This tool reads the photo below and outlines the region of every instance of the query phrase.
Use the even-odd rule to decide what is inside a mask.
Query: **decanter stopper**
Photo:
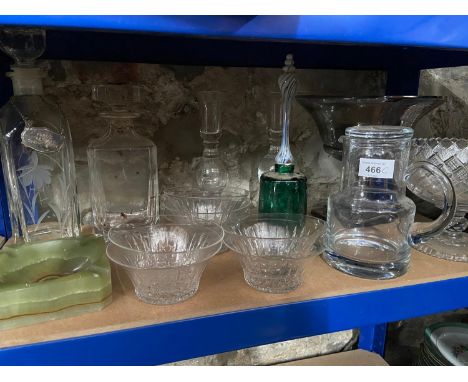
[[[283,132],[281,146],[275,160],[277,164],[286,165],[293,165],[294,160],[290,149],[289,138],[289,126],[291,106],[297,91],[297,80],[295,76],[295,68],[292,54],[288,54],[286,57],[285,64],[283,68],[284,73],[278,78],[278,84],[280,89],[282,101],[282,108],[283,112],[282,117],[282,124]]]
[[[5,28],[0,30],[0,49],[4,51],[9,56],[14,59],[15,63],[14,66],[25,67],[33,67],[35,60],[43,54],[45,50],[45,30],[34,28]]]

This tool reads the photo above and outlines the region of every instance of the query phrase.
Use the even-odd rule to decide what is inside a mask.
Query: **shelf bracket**
[[[385,344],[387,328],[387,324],[377,324],[379,325],[361,327],[359,330],[360,332],[359,336],[358,347],[361,349],[367,350],[378,354],[382,356],[384,355],[385,348]]]

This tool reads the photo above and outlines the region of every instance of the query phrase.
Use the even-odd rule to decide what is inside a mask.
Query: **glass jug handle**
[[[412,244],[417,244],[426,242],[431,238],[443,232],[444,229],[449,225],[455,214],[457,202],[455,190],[451,181],[445,173],[432,163],[425,161],[419,161],[411,164],[408,169],[405,180],[407,181],[415,174],[417,170],[423,169],[436,177],[439,181],[444,195],[442,213],[435,221],[428,223],[413,223],[410,234]]]

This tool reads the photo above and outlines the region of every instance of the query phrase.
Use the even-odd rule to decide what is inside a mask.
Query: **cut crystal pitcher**
[[[406,272],[410,261],[410,249],[412,245],[424,242],[443,231],[453,217],[456,206],[455,191],[448,177],[435,166],[428,162],[415,162],[408,168],[408,163],[413,132],[412,128],[397,126],[356,126],[348,128],[342,140],[344,149],[342,179],[340,191],[329,197],[327,225],[324,259],[332,266],[348,274],[373,279],[385,279],[397,277]],[[443,212],[436,221],[429,223],[413,223],[416,207],[412,200],[405,196],[406,180],[416,174],[420,175],[424,172],[438,180],[444,195]]]

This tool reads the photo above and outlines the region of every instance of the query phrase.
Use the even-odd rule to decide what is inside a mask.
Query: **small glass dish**
[[[324,230],[324,221],[310,216],[289,214],[252,214],[247,217],[238,219],[233,218],[223,224],[225,245],[238,254],[243,269],[245,281],[252,287],[260,291],[271,293],[285,293],[297,289],[303,282],[304,264],[307,259],[322,252],[322,241]]]
[[[137,297],[144,302],[152,304],[174,304],[185,300],[191,297],[197,292],[201,276],[209,259],[219,251],[222,245],[223,231],[219,225],[211,222],[195,220],[182,216],[161,216],[158,223],[149,225],[121,229],[113,227],[109,232],[109,243],[107,247],[107,255],[110,260],[125,270],[133,284]]]
[[[237,217],[246,215],[251,205],[248,191],[240,188],[227,188],[220,192],[205,191],[195,188],[188,188],[176,187],[167,189],[163,192],[162,199],[162,209],[166,214],[170,214],[186,216],[196,219],[201,219],[210,221],[219,224],[221,224],[233,215]]]

